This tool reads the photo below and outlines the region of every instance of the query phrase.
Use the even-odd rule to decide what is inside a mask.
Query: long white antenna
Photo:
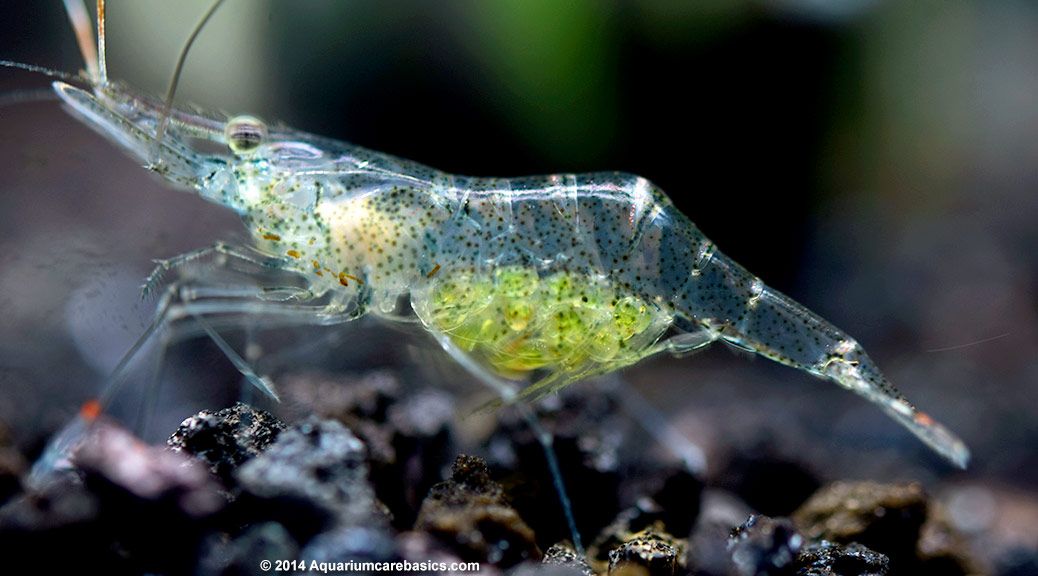
[[[192,31],[179,56],[170,82],[161,118],[156,130],[156,148],[160,145],[167,127],[177,87],[188,54],[193,43],[212,16],[225,0],[215,0]],[[98,0],[99,4],[103,4],[103,0]]]
[[[98,55],[98,76],[97,81],[102,86],[107,85],[106,51],[105,28],[105,0],[97,0],[97,8],[98,48],[97,57]]]
[[[86,67],[87,72],[93,82],[99,82],[99,75],[97,47],[94,43],[91,18],[83,0],[64,0],[64,4],[76,36],[78,45]]]

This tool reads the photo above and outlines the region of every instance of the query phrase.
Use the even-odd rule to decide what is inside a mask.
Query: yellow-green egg
[[[431,316],[437,328],[445,332],[462,349],[471,352],[499,374],[508,377],[519,377],[539,369],[574,375],[601,371],[606,367],[614,367],[636,362],[663,330],[650,330],[659,311],[637,296],[619,292],[602,278],[561,271],[541,278],[534,269],[512,266],[484,274],[462,274],[438,280],[431,294]]]

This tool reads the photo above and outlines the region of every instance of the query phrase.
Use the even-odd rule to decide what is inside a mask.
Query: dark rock
[[[387,412],[387,421],[391,426],[398,433],[411,437],[433,437],[443,433],[447,428],[454,415],[453,397],[443,392],[436,390],[424,390],[408,396],[404,399],[390,406]]]
[[[541,555],[534,541],[534,533],[506,501],[502,487],[490,479],[486,462],[477,457],[459,456],[455,461],[450,479],[434,486],[421,506],[415,526],[416,530],[427,532],[437,538],[466,561],[477,561],[508,567],[527,559],[539,559]]]
[[[396,541],[398,554],[406,560],[413,562],[427,562],[447,564],[461,562],[460,558],[450,550],[438,539],[424,532],[406,531],[397,536]],[[489,565],[481,565],[481,572],[496,573],[496,569]]]
[[[641,482],[638,488],[643,494],[647,492],[652,496],[643,495],[637,498],[633,505],[620,512],[615,519],[598,534],[589,546],[588,553],[594,567],[604,570],[609,561],[609,552],[622,545],[636,534],[648,530],[658,534],[664,534],[673,539],[670,534],[678,534],[683,537],[690,533],[699,512],[700,498],[703,488],[702,482],[691,473],[681,468],[667,468]],[[678,565],[684,567],[686,563],[684,551],[686,546],[682,545]]]
[[[540,424],[555,436],[553,444],[564,483],[567,487],[578,530],[585,536],[596,534],[612,521],[621,510],[622,483],[627,477],[643,478],[646,471],[636,471],[625,468],[629,460],[625,449],[634,449],[625,443],[633,436],[635,423],[620,411],[614,399],[605,394],[564,393],[535,405]],[[535,531],[539,542],[545,545],[572,538],[542,446],[525,421],[514,409],[498,412],[498,427],[488,442],[491,466],[500,480],[507,488],[516,509]]]
[[[384,370],[374,370],[357,375],[332,374],[317,372],[296,373],[285,376],[280,385],[285,402],[291,411],[299,416],[314,415],[340,420],[355,417],[384,423],[389,406],[398,401],[402,395],[400,382],[392,372]]]
[[[73,526],[81,524],[86,525],[96,521],[98,514],[98,503],[96,498],[86,490],[78,478],[72,475],[65,475],[43,486],[42,491],[25,493],[0,508],[0,530],[13,531],[45,530]]]
[[[424,390],[413,394],[388,408],[386,427],[391,431],[391,438],[394,460],[374,463],[373,476],[379,495],[387,500],[387,504],[394,512],[396,524],[400,528],[412,526],[422,500],[439,478],[442,471],[450,461],[452,450],[452,428],[454,420],[454,398],[441,390]]]
[[[27,464],[21,453],[15,446],[7,427],[0,423],[0,506],[21,491],[21,478],[27,471]]]
[[[820,483],[818,477],[803,464],[786,458],[778,457],[762,447],[753,452],[734,456],[717,479],[717,486],[731,490],[755,510],[761,514],[774,517],[781,516],[788,516],[818,490]]]
[[[797,576],[884,576],[888,572],[889,560],[886,556],[856,543],[841,545],[824,540],[804,545],[797,559]]]
[[[324,562],[380,562],[400,560],[393,538],[383,529],[371,528],[360,526],[349,526],[332,530],[318,535],[309,542],[300,555],[307,563],[311,561]]]
[[[291,376],[284,385],[287,400],[296,412],[320,415],[340,421],[353,431],[368,447],[370,476],[378,497],[392,512],[394,526],[402,530],[412,526],[423,498],[439,479],[441,471],[448,463],[452,452],[452,430],[454,422],[454,397],[441,390],[421,390],[413,394],[404,394],[396,377],[389,371],[374,371],[355,378],[308,373]]]
[[[158,502],[174,506],[177,513],[194,519],[215,513],[223,506],[225,500],[216,493],[219,487],[202,466],[187,456],[143,443],[127,431],[112,424],[98,422],[93,427],[88,437],[74,455],[73,462],[83,472],[85,485],[101,497],[111,496],[117,499],[143,503]]]
[[[689,539],[689,547],[687,565],[695,570],[697,574],[720,576],[728,573],[731,561],[726,544],[733,528],[739,526],[751,513],[749,507],[733,494],[724,491],[708,488],[703,493],[702,508],[695,527]]]
[[[889,556],[894,570],[907,569],[916,563],[916,550],[921,528],[927,517],[927,497],[918,484],[882,484],[871,482],[837,482],[827,486],[814,495],[794,513],[793,520],[810,540],[828,540],[839,543],[857,542],[885,555]]]
[[[387,420],[389,407],[402,399],[401,384],[392,372],[377,370],[356,376],[310,372],[288,375],[283,379],[282,386],[288,411],[302,418],[312,415],[340,421],[367,445],[370,461],[391,463],[396,460],[392,439],[392,433],[385,424]]]
[[[651,530],[658,533],[666,530],[662,520],[663,510],[655,501],[647,497],[643,497],[637,501],[635,505],[622,511],[618,516],[597,535],[588,548],[588,556],[594,568],[600,571],[605,571],[609,564],[611,552],[622,546],[636,534],[646,530]]]
[[[239,402],[232,407],[215,412],[204,410],[184,420],[167,441],[167,445],[174,451],[192,455],[202,460],[227,485],[233,485],[233,471],[245,462],[263,452],[286,426],[270,413]]]
[[[608,572],[612,574],[629,574],[637,572],[651,576],[672,576],[676,571],[678,559],[685,552],[676,545],[673,539],[650,531],[645,531],[633,537],[609,552],[609,559]]]
[[[804,541],[803,537],[788,519],[775,519],[765,516],[753,515],[743,524],[732,531],[728,541],[728,547],[732,561],[732,573],[741,576],[776,576],[793,574],[796,557]]]
[[[248,461],[236,470],[235,477],[243,492],[235,505],[246,521],[251,518],[271,519],[281,522],[299,542],[305,542],[315,534],[335,526],[381,526],[388,521],[378,504],[368,480],[364,444],[337,421],[310,418],[287,429],[261,454]]]
[[[2,504],[21,491],[21,479],[27,470],[26,462],[19,451],[12,447],[0,447],[0,504]]]
[[[203,539],[209,531],[214,515],[226,504],[219,485],[201,464],[187,456],[169,451],[162,447],[146,445],[126,431],[104,421],[94,423],[88,436],[73,457],[73,462],[83,472],[84,487],[97,498],[99,515],[98,520],[112,536],[112,541],[140,571],[181,573],[193,568]]]
[[[1034,548],[1028,548],[1018,547],[1011,550],[1000,559],[997,564],[997,576],[1033,576],[1038,574],[1038,549]]]
[[[98,499],[86,489],[75,476],[66,475],[44,487],[41,492],[26,492],[12,499],[0,509],[0,558],[47,559],[47,571],[75,573],[87,565],[100,572],[114,574],[131,573],[131,569],[112,546],[113,535],[100,520]]]
[[[917,555],[919,563],[917,573],[947,576],[963,576],[982,573],[978,563],[970,553],[970,548],[965,539],[953,526],[944,510],[937,502],[930,503],[928,517],[922,528],[917,546]]]
[[[651,494],[651,498],[657,503],[661,511],[660,518],[668,533],[678,535],[686,535],[691,533],[699,514],[704,486],[703,481],[691,472],[683,468],[670,468],[664,478],[662,486]]]
[[[668,532],[663,520],[666,516],[664,510],[651,498],[643,497],[632,507],[621,512],[614,521],[600,532],[588,549],[588,558],[593,569],[600,572],[614,569],[616,555],[646,553],[645,562],[656,557],[651,555],[657,553],[645,548],[649,541],[661,542],[672,548],[675,554],[675,566],[683,570],[687,564],[687,543],[685,539],[677,539]],[[643,563],[628,561],[625,570],[633,570],[638,567],[657,569],[658,565],[651,567]]]
[[[564,566],[573,568],[577,570],[585,576],[593,576],[594,572],[585,560],[570,546],[563,544],[555,544],[548,548],[542,560],[544,564]]]
[[[507,576],[587,576],[577,565],[561,564],[556,564],[528,561],[514,567],[507,572]]]
[[[298,557],[299,548],[285,528],[276,522],[266,522],[252,526],[239,536],[231,540],[213,538],[200,564],[198,573],[203,576],[238,576],[253,575],[257,576],[271,572],[260,567],[260,560],[294,559]]]

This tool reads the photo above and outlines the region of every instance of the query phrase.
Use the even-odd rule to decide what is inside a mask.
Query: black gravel
[[[239,402],[233,407],[215,412],[205,410],[183,421],[166,443],[173,451],[191,454],[208,464],[210,470],[226,484],[234,484],[233,471],[246,461],[260,454],[277,439],[278,434],[285,429],[284,423],[268,413]]]
[[[100,420],[73,459],[77,469],[56,478],[38,492],[23,492],[20,484],[3,483],[5,469],[0,466],[0,487],[10,493],[0,512],[0,550],[43,555],[62,551],[51,567],[72,570],[87,563],[110,574],[262,574],[259,560],[294,559],[334,566],[336,562],[480,562],[482,574],[615,574],[731,576],[880,576],[888,574],[979,574],[985,571],[941,508],[918,483],[824,482],[801,463],[750,453],[726,459],[723,467],[704,477],[668,461],[654,460],[642,446],[611,429],[613,404],[608,399],[571,396],[539,408],[541,419],[556,432],[556,444],[587,551],[577,551],[561,517],[541,448],[517,418],[502,412],[495,428],[485,431],[481,455],[463,452],[449,393],[407,394],[388,372],[361,378],[350,394],[325,395],[321,376],[301,376],[285,387],[290,423],[244,404],[189,416],[171,436],[167,448],[145,445],[119,427]],[[1026,574],[1036,555],[1024,547],[995,566],[1004,575]],[[14,459],[7,477],[21,478],[26,466]]]

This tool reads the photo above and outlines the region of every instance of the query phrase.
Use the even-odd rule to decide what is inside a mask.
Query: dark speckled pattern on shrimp
[[[865,396],[954,463],[964,467],[969,455],[963,443],[925,414],[916,411],[886,379],[853,339],[794,301],[773,290],[721,252],[647,179],[622,173],[572,174],[507,179],[451,176],[416,163],[290,129],[271,129],[253,117],[225,118],[173,110],[163,141],[156,143],[155,132],[165,113],[161,102],[95,78],[87,91],[59,82],[54,87],[72,113],[172,183],[241,213],[255,244],[249,248],[213,248],[225,257],[251,262],[250,250],[265,255],[267,265],[294,276],[303,287],[278,301],[258,296],[248,299],[253,280],[246,277],[237,310],[284,314],[302,322],[347,321],[368,312],[393,320],[408,320],[403,301],[470,371],[489,379],[504,377],[530,384],[522,394],[534,398],[585,377],[609,372],[665,350],[678,354],[722,340],[831,381]],[[206,139],[226,147],[223,154],[201,154],[189,145],[191,139]],[[190,301],[184,305],[189,314],[202,308]],[[225,312],[229,304],[216,300],[210,304]],[[193,253],[166,268],[197,258]]]

